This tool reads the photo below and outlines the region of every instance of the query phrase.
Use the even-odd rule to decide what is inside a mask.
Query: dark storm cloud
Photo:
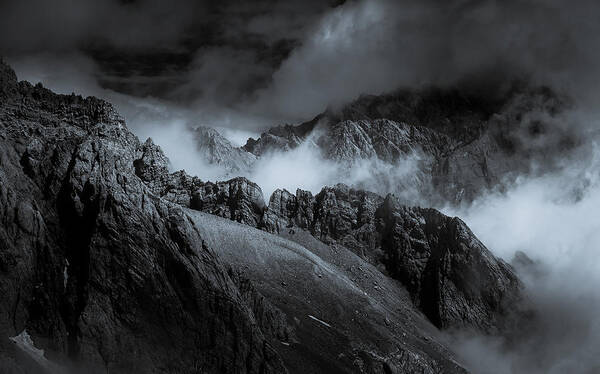
[[[229,111],[262,119],[263,127],[278,122],[292,122],[310,118],[330,105],[340,104],[365,93],[380,93],[404,86],[441,85],[460,85],[492,96],[515,78],[543,85],[551,85],[591,101],[596,100],[595,89],[600,77],[597,51],[600,44],[599,6],[594,1],[578,0],[566,6],[559,0],[468,0],[436,1],[380,0],[337,2],[309,1],[239,1],[201,2],[189,0],[164,1],[154,0],[118,2],[24,0],[5,3],[2,7],[0,27],[0,48],[10,59],[22,61],[32,54],[81,55],[94,65],[93,77],[101,87],[140,97],[152,96],[202,111]]]
[[[363,93],[379,93],[403,86],[470,84],[488,95],[501,88],[502,84],[514,79],[530,80],[535,84],[551,84],[563,89],[588,92],[598,83],[599,77],[597,48],[600,44],[600,25],[597,21],[600,9],[597,2],[583,0],[567,4],[557,0],[459,1],[438,2],[434,1],[375,1],[351,2],[332,11],[317,24],[299,49],[294,50],[274,76],[272,86],[260,93],[257,104],[259,112],[268,107],[277,109],[280,115],[304,117],[324,109],[326,105],[347,101]]]
[[[59,0],[50,2],[41,0],[7,1],[0,6],[0,52],[11,59],[42,53],[47,55],[80,54],[90,58],[97,66],[96,77],[102,87],[137,96],[153,96],[188,102],[210,94],[222,95],[217,101],[237,100],[248,91],[264,86],[273,72],[304,36],[306,27],[319,15],[335,4],[322,1],[281,1],[265,0],[249,2],[243,1],[207,1],[177,0],[168,2],[156,0],[120,1]],[[213,79],[199,81],[208,70],[217,86],[205,87],[212,84]]]

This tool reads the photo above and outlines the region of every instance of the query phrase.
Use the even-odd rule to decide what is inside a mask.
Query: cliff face
[[[204,243],[185,212],[180,206],[158,198],[135,174],[134,161],[143,156],[143,147],[108,103],[92,98],[56,95],[41,87],[17,82],[11,69],[0,64],[3,99],[0,108],[0,284],[3,300],[0,306],[1,361],[5,369],[20,372],[27,368],[7,337],[16,336],[26,330],[35,343],[46,350],[46,358],[55,365],[95,372],[270,372],[285,372],[282,362],[265,338],[248,302],[249,295],[228,274],[226,267]]]
[[[295,196],[286,191],[279,190],[274,193],[263,221],[266,230],[278,232],[295,227],[306,229],[314,236],[325,243],[337,243],[343,245],[382,269],[385,273],[402,282],[409,292],[414,302],[435,326],[440,328],[461,327],[477,328],[489,332],[499,332],[516,307],[520,296],[520,282],[509,265],[493,256],[460,219],[446,216],[435,210],[404,206],[392,195],[388,195],[385,199],[375,194],[350,188],[343,185],[325,188],[314,197],[309,192],[298,190]]]
[[[256,160],[256,156],[238,147],[233,146],[229,141],[215,130],[207,127],[200,126],[195,128],[192,132],[195,139],[199,155],[210,164],[218,166],[228,175],[235,176],[241,173],[247,172],[253,165]]]

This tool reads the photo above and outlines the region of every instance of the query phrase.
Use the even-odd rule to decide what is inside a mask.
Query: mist
[[[505,194],[493,193],[476,200],[471,206],[460,209],[447,208],[444,213],[461,217],[494,254],[507,260],[512,259],[517,251],[525,253],[534,262],[524,264],[518,260],[514,265],[525,286],[525,302],[534,315],[520,323],[515,330],[503,337],[490,337],[467,332],[457,332],[451,337],[452,345],[470,369],[477,373],[592,373],[600,370],[600,322],[597,317],[597,311],[600,306],[600,259],[597,254],[600,249],[600,222],[597,209],[600,203],[600,148],[592,141],[589,157],[572,157],[559,172],[535,178],[523,176]]]
[[[339,162],[326,158],[314,141],[321,135],[316,131],[297,147],[289,151],[282,151],[272,152],[260,157],[250,172],[244,175],[258,184],[267,200],[276,189],[285,189],[293,193],[298,189],[306,190],[316,194],[325,186],[331,186],[341,183],[360,189],[366,190],[383,195],[393,192],[406,201],[414,201],[421,198],[421,194],[418,188],[422,186],[420,179],[421,173],[418,167],[422,157],[418,154],[409,154],[392,164],[375,158],[354,160],[346,162]]]

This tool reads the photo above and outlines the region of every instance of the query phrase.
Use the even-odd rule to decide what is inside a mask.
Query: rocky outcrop
[[[224,182],[219,182],[215,183],[207,182],[193,192],[190,208],[213,214],[255,227],[258,226],[266,207],[260,187],[254,183],[249,181],[245,178],[240,177]]]
[[[411,208],[401,205],[393,196],[388,195],[376,212],[377,230],[381,238],[380,244],[384,255],[382,260],[391,276],[401,281],[407,288],[418,306],[433,323],[440,328],[457,327],[475,327],[487,332],[501,332],[504,323],[517,308],[521,284],[510,266],[503,261],[494,257],[459,218],[446,216],[433,209]]]
[[[279,233],[301,229],[306,230],[323,243],[341,245],[349,249],[403,283],[410,293],[414,302],[438,328],[469,326],[490,332],[499,330],[519,296],[520,284],[512,269],[501,260],[494,257],[460,219],[447,217],[434,210],[405,207],[398,198],[389,195],[385,198],[373,193],[348,187],[342,184],[324,188],[315,197],[308,191],[297,190],[295,195],[283,190],[275,190],[266,208],[260,187],[244,178],[236,178],[225,182],[205,183],[180,172],[161,177],[154,174],[148,183],[152,186],[157,181],[168,180],[167,188],[162,187],[156,192],[163,198],[197,210],[220,216],[274,233]],[[458,144],[450,137],[435,131],[386,120],[352,121],[341,121],[329,128],[336,136],[327,136],[320,140],[321,149],[328,150],[330,157],[340,160],[375,157],[392,162],[406,154],[415,152],[428,153],[434,158],[454,157],[451,149]],[[449,168],[455,168],[449,175],[457,176],[456,168],[466,168],[461,174],[474,173],[472,166],[455,161]],[[163,165],[161,157],[155,162],[150,158],[143,156],[144,164]],[[294,131],[292,126],[276,128],[275,133],[282,134]],[[478,152],[471,155],[462,154],[465,159],[478,157]],[[467,149],[484,140],[478,140],[463,148]],[[491,160],[486,167],[493,169]],[[153,155],[150,150],[142,155]]]
[[[492,255],[460,219],[448,217],[433,209],[411,208],[403,205],[392,195],[388,195],[385,199],[375,194],[350,188],[344,185],[327,187],[314,197],[310,193],[299,190],[295,196],[284,190],[278,190],[273,194],[262,224],[266,230],[277,232],[298,228],[306,229],[314,236],[325,243],[337,243],[349,248],[370,262],[381,267],[390,276],[401,281],[409,291],[415,303],[435,325],[441,328],[468,326],[491,332],[501,331],[504,321],[509,317],[519,298],[521,284],[510,266]]]
[[[325,115],[319,115],[312,120],[295,126],[287,124],[270,128],[257,139],[249,138],[247,142],[241,149],[258,156],[261,156],[271,152],[280,151],[288,151],[300,145],[311,132],[325,119]]]
[[[391,293],[368,295],[366,285],[349,279],[346,272],[293,242],[247,226],[260,225],[266,210],[259,187],[242,178],[216,183],[203,182],[182,172],[168,173],[168,161],[151,139],[141,144],[109,104],[98,99],[56,95],[42,87],[11,81],[19,93],[0,103],[0,290],[0,371],[19,373],[56,368],[76,372],[151,373],[286,373],[288,365],[296,373],[337,371],[372,373],[403,371],[430,373],[465,373],[449,352],[431,338],[435,331],[403,296],[404,290],[348,251],[343,253],[348,262],[365,268]],[[313,195],[300,192],[296,198],[304,208],[286,208],[308,226],[312,220],[307,204]],[[190,210],[187,206],[225,216],[228,220]],[[343,302],[348,302],[349,308],[339,317]]]
[[[254,226],[258,226],[266,206],[261,189],[258,185],[242,177],[235,178],[227,181],[214,182],[203,182],[199,178],[190,176],[183,171],[168,173],[168,161],[160,148],[149,139],[140,148],[141,157],[134,161],[136,175],[142,179],[154,194],[167,200],[189,208],[206,212]]]
[[[17,78],[15,73],[9,66],[5,64],[3,60],[0,57],[0,97],[9,97],[16,94]]]
[[[2,93],[16,87],[16,93],[0,103],[0,290],[3,298],[0,308],[0,361],[8,372],[24,370],[8,337],[17,336],[26,330],[37,348],[43,348],[53,365],[90,372],[132,373],[137,372],[204,372],[285,373],[282,362],[261,330],[261,326],[269,326],[269,306],[263,303],[260,309],[248,302],[261,299],[235,282],[212,250],[207,247],[182,207],[159,197],[138,175],[148,182],[164,173],[164,161],[148,142],[143,146],[127,129],[110,104],[98,99],[53,94],[39,85],[34,87],[2,72]],[[156,160],[145,165],[135,160]]]
[[[503,318],[518,296],[519,282],[506,264],[492,256],[460,219],[447,217],[434,210],[406,207],[393,198],[339,185],[325,188],[319,193],[275,191],[266,207],[260,187],[242,177],[212,184],[181,172],[169,173],[168,159],[150,139],[140,144],[110,104],[98,99],[56,95],[41,86],[20,82],[1,64],[1,92],[9,95],[0,104],[0,291],[4,298],[0,306],[0,370],[22,372],[35,363],[26,354],[45,349],[44,365],[93,372],[265,373],[304,372],[383,372],[464,373],[449,352],[430,337],[436,330],[414,306],[439,328],[467,326],[490,332],[502,327]],[[399,152],[412,147],[410,129],[394,123],[394,132],[375,131],[389,138],[408,140],[392,142]],[[376,154],[394,158],[383,139],[369,143]],[[372,130],[359,124],[354,129],[367,133]],[[26,351],[14,342],[31,344]]]
[[[192,134],[195,139],[198,153],[201,158],[210,164],[219,166],[228,175],[235,176],[247,173],[251,168],[256,160],[255,155],[240,148],[233,146],[230,141],[224,137],[215,130],[210,127],[199,126],[192,130]]]
[[[303,229],[308,231],[323,243],[341,245],[351,250],[405,285],[412,297],[413,301],[438,328],[446,328],[467,326],[489,332],[499,331],[519,298],[521,285],[510,266],[493,256],[461,220],[444,215],[433,209],[408,208],[391,194],[384,198],[372,192],[354,189],[342,184],[323,188],[315,197],[308,191],[297,190],[295,196],[285,190],[275,190],[266,208],[259,186],[243,178],[236,178],[225,182],[203,183],[179,171],[165,178],[171,181],[170,187],[159,191],[162,197],[190,208],[226,218],[274,233]]]
[[[453,142],[449,137],[430,129],[384,119],[374,120],[342,121],[330,126],[327,132],[316,141],[328,158],[338,161],[350,161],[358,159],[365,159],[376,158],[390,163],[394,163],[409,155],[422,154],[428,157],[440,156],[452,149]]]

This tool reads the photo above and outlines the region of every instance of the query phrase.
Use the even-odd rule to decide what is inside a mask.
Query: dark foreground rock
[[[57,95],[39,86],[34,87],[25,82],[17,83],[11,70],[0,63],[3,91],[13,94],[3,99],[0,109],[0,292],[0,363],[3,372],[28,372],[27,353],[20,352],[8,338],[27,332],[36,346],[46,350],[46,358],[55,365],[87,372],[142,373],[194,373],[198,372],[277,373],[286,372],[282,361],[263,334],[260,321],[270,313],[267,302],[255,307],[257,298],[229,276],[226,267],[206,245],[187,215],[180,206],[159,198],[136,175],[134,161],[142,157],[143,147],[108,103],[96,99]],[[145,169],[142,173],[150,179],[153,170]]]

